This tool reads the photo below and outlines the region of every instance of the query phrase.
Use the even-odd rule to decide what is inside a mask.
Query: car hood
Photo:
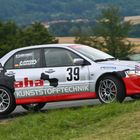
[[[111,61],[106,61],[98,62],[99,66],[103,69],[115,69],[113,70],[117,69],[115,70],[120,70],[131,69],[129,70],[134,69],[137,67],[140,68],[140,63],[133,61],[126,61],[118,60],[115,60]]]

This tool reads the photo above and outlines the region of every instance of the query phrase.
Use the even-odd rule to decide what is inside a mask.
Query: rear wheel
[[[47,103],[33,103],[35,104],[30,104],[22,105],[23,108],[29,111],[38,111],[42,109],[45,105]]]
[[[10,90],[4,87],[0,86],[0,115],[5,115],[9,114],[14,110],[16,106],[15,99],[14,95],[10,92]]]
[[[111,103],[115,101],[122,102],[124,100],[125,96],[125,91],[123,83],[116,77],[111,75],[110,76],[108,75],[100,78],[98,83],[96,93],[97,91],[97,95],[99,99],[102,103]]]

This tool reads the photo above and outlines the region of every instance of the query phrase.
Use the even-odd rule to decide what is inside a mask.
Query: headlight
[[[128,70],[130,71],[126,71],[126,75],[130,77],[138,76],[138,73],[134,70]]]
[[[135,66],[135,69],[133,70],[127,70],[125,71],[127,76],[130,77],[140,76],[140,67],[139,66]]]

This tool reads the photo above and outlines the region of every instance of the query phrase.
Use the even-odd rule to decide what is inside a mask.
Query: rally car
[[[97,98],[103,103],[110,103],[116,101],[122,102],[126,96],[136,96],[140,94],[140,63],[133,62],[127,61],[121,61],[103,52],[93,48],[87,46],[76,44],[54,44],[52,45],[41,45],[22,48],[13,50],[0,59],[1,66],[0,83],[0,115],[11,113],[17,105],[22,105],[26,109],[41,110],[47,102],[51,102],[68,100],[91,99]]]

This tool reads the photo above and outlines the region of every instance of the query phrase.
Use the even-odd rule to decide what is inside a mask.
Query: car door
[[[74,64],[74,59],[78,58],[82,58],[73,52],[64,48],[45,48],[44,51],[44,65],[43,72],[41,76],[41,79],[45,80],[44,85],[45,85],[44,88],[46,91],[47,95],[61,95],[66,95],[65,98],[62,96],[63,98],[63,99],[60,97],[59,99],[61,100],[66,99],[70,98],[71,95],[71,99],[82,97],[81,94],[86,94],[86,92],[89,92],[89,72],[88,65],[83,66]],[[78,96],[74,96],[75,93]]]
[[[7,74],[10,75],[14,74],[15,76],[15,97],[18,98],[26,98],[36,96],[40,96],[41,94],[41,89],[43,89],[43,82],[40,78],[42,71],[42,66],[41,68],[42,63],[41,58],[41,50],[39,49],[28,49],[26,50],[20,51],[13,55],[5,65],[5,67],[7,70]]]

